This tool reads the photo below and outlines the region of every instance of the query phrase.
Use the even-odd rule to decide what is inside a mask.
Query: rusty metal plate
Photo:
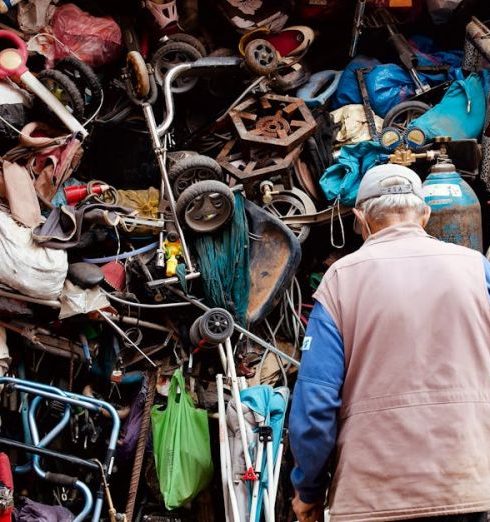
[[[241,140],[251,145],[272,147],[284,150],[291,151],[313,134],[316,128],[316,121],[302,99],[298,98],[273,94],[266,94],[259,98],[250,97],[232,109],[229,114]]]
[[[290,169],[294,161],[298,158],[301,151],[301,146],[297,147],[288,153],[281,153],[278,151],[255,148],[248,150],[244,149],[240,140],[235,139],[227,142],[215,160],[235,179],[244,184],[249,184],[255,181],[267,179],[271,176],[280,176],[288,178],[285,184],[290,185],[289,179]]]

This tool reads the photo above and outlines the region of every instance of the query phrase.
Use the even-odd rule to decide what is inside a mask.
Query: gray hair
[[[369,222],[383,222],[387,220],[389,216],[396,215],[406,216],[408,221],[416,221],[424,215],[428,206],[419,197],[414,194],[389,194],[366,200],[357,205],[357,209],[363,212]],[[399,176],[392,176],[381,181],[382,187],[388,187],[407,183],[407,179]]]

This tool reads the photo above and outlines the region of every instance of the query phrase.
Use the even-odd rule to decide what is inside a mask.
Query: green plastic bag
[[[158,406],[154,406],[151,411],[154,458],[161,491],[164,499],[166,508],[170,510],[180,507],[192,499],[207,486],[213,476],[213,465],[211,455],[209,430],[207,412],[196,408],[190,396],[185,390],[185,381],[181,370],[177,370],[172,377],[169,391],[167,408],[161,412]]]

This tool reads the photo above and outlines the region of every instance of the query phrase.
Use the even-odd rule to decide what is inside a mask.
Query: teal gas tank
[[[426,202],[431,208],[431,216],[426,230],[431,235],[444,241],[459,244],[482,252],[483,248],[482,241],[482,223],[481,208],[478,198],[468,183],[464,181],[451,162],[446,157],[432,167],[431,172],[424,183],[423,188]]]

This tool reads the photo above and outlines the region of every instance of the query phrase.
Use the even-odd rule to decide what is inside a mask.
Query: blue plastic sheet
[[[385,149],[375,142],[371,141],[367,141],[352,145],[344,146],[341,150],[338,162],[325,170],[320,180],[320,185],[328,201],[333,201],[339,198],[341,204],[351,207],[354,206],[360,182],[366,171],[377,164],[382,163],[386,153]]]
[[[338,108],[351,104],[358,104],[362,103],[362,99],[356,75],[356,70],[363,68],[371,68],[380,64],[379,60],[359,55],[355,58],[347,65],[342,74],[335,94],[331,101],[332,110]]]
[[[363,103],[356,75],[356,70],[362,68],[371,68],[372,70],[365,75],[366,85],[373,110],[378,116],[383,117],[396,105],[415,96],[415,86],[409,72],[400,65],[390,63],[382,65],[378,60],[362,56],[358,56],[348,64],[343,73],[338,86],[336,94],[332,99],[332,108],[338,108],[350,104],[356,104]],[[437,51],[433,42],[430,38],[422,36],[415,36],[410,40],[420,66],[436,66],[449,65],[448,72],[419,73],[421,80],[431,86],[457,79],[457,70],[461,65],[463,55],[462,51]]]
[[[458,80],[452,83],[440,103],[410,123],[409,128],[420,128],[425,134],[427,140],[431,140],[438,136],[449,136],[454,140],[479,138],[483,130],[485,120],[486,106],[485,91],[482,81],[478,75],[472,74],[464,80]]]

